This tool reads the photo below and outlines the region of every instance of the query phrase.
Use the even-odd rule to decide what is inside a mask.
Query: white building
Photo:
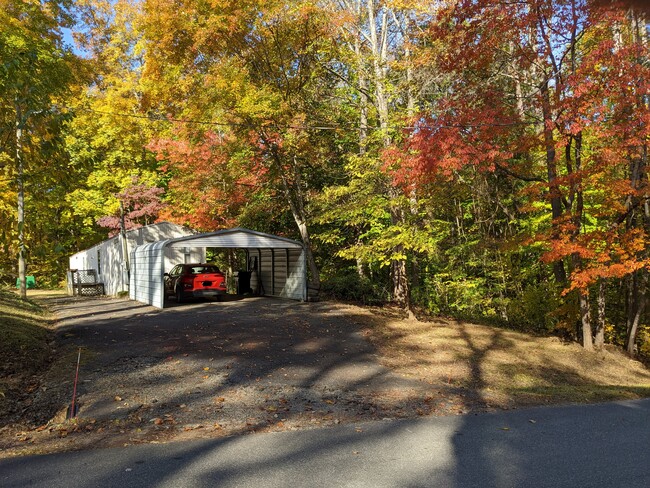
[[[162,222],[126,232],[126,243],[119,235],[98,244],[86,250],[77,253],[69,258],[69,269],[84,270],[92,270],[96,272],[98,282],[104,283],[104,290],[107,295],[117,295],[120,291],[129,291],[128,262],[125,258],[137,247],[145,244],[192,235],[193,231],[185,227],[167,222]],[[205,248],[175,248],[169,247],[164,250],[165,270],[180,262],[205,262]]]

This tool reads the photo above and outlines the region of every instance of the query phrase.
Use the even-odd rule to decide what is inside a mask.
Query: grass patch
[[[401,375],[431,384],[437,395],[449,397],[469,410],[565,403],[589,403],[614,400],[650,397],[650,369],[641,362],[631,359],[619,349],[611,347],[595,352],[587,352],[577,344],[565,342],[553,337],[541,337],[494,327],[451,320],[434,320],[427,322],[375,314],[364,333],[378,349],[384,363]]]
[[[0,364],[0,381],[17,374],[32,374],[38,371],[49,358],[50,349],[51,333],[47,326],[49,315],[39,304],[29,299],[23,300],[14,292],[0,289],[0,356],[3,360]],[[4,386],[0,382],[0,392]]]
[[[620,400],[629,400],[650,397],[650,386],[631,386],[590,384],[578,386],[561,385],[525,388],[516,388],[509,391],[512,396],[519,399],[523,403],[526,399],[533,403],[593,403]]]

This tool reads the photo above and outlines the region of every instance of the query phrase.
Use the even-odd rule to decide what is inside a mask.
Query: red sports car
[[[218,298],[227,292],[226,286],[225,275],[221,272],[217,266],[209,264],[179,264],[172,268],[170,272],[164,274],[165,292],[166,296],[174,295],[179,303],[183,302],[186,298],[201,298],[214,297]]]

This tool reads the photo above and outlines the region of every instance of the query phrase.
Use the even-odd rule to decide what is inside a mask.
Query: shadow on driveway
[[[411,417],[430,413],[430,385],[398,376],[379,363],[377,353],[361,332],[368,313],[356,307],[324,302],[306,303],[263,297],[229,297],[224,301],[190,302],[161,310],[124,299],[55,300],[48,305],[57,315],[57,331],[60,350],[83,350],[78,390],[79,428],[87,429],[82,437],[76,430],[66,433],[68,448],[75,448],[77,438],[87,446],[90,439],[97,435],[97,445],[149,442],[153,440],[192,439],[255,431],[291,430],[365,420]],[[39,398],[51,397],[56,389],[71,391],[75,362],[69,360],[56,385],[52,381]],[[31,409],[43,408],[37,400]],[[59,412],[68,405],[64,403],[57,406]]]

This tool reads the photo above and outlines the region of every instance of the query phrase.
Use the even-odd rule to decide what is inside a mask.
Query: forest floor
[[[172,303],[163,311],[125,299],[68,297],[60,293],[29,291],[34,300],[23,305],[8,293],[0,294],[0,347],[4,363],[0,385],[0,457],[68,450],[235,435],[246,433],[301,429],[374,420],[391,420],[421,416],[462,415],[548,404],[593,402],[650,397],[650,369],[612,348],[588,354],[576,344],[485,326],[443,319],[426,321],[405,318],[393,309],[370,309],[330,302],[303,303],[267,298],[230,296],[220,302]],[[78,418],[67,419],[79,350],[81,355],[77,396]],[[38,310],[41,304],[51,315]]]

